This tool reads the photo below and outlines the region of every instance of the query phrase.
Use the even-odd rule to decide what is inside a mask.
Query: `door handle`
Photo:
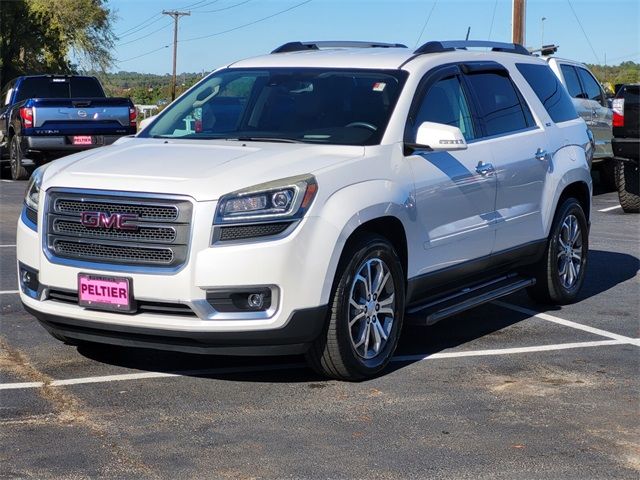
[[[490,163],[484,163],[481,161],[477,164],[476,168],[476,172],[482,176],[486,176],[494,172],[495,170],[492,164]]]
[[[541,148],[538,148],[535,154],[535,158],[540,161],[545,161],[547,158],[547,151]]]

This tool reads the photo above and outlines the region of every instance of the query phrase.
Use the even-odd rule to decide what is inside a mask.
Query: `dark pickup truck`
[[[639,167],[640,145],[640,84],[628,84],[620,88],[613,102],[613,132],[612,147],[616,162],[615,180],[621,206],[625,212],[640,213],[640,184]]]
[[[136,133],[136,109],[129,98],[108,98],[96,77],[81,76],[39,75],[18,77],[7,84],[0,95],[0,162],[3,166],[8,162],[11,168],[11,175],[14,180],[28,178],[30,169],[58,157],[79,151],[110,144],[122,136]]]

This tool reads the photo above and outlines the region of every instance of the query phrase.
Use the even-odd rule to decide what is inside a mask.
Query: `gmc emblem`
[[[134,214],[119,214],[121,213],[110,214],[102,212],[82,212],[81,217],[81,221],[82,225],[88,228],[100,228],[120,230],[138,230],[138,225],[131,223],[138,220],[138,216]]]

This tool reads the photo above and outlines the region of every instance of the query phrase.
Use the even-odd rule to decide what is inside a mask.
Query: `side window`
[[[440,80],[430,87],[423,99],[417,113],[415,123],[412,132],[414,138],[421,123],[426,121],[454,126],[458,127],[462,131],[464,138],[468,141],[476,137],[468,102],[464,93],[459,77],[455,76]]]
[[[525,64],[516,64],[517,68],[531,87],[549,114],[552,120],[557,123],[577,118],[578,116],[572,101],[567,92],[556,76],[547,65]]]
[[[523,103],[512,82],[507,76],[491,72],[471,74],[467,77],[475,93],[486,132],[486,136],[498,135],[525,129],[533,125],[533,120],[528,107]]]
[[[597,101],[602,103],[602,99],[603,95],[600,86],[593,76],[586,70],[582,68],[577,68],[579,75],[585,90],[586,96],[588,99]]]
[[[573,66],[562,64],[561,69],[565,82],[567,90],[570,96],[574,98],[584,98],[584,96],[578,77],[576,70]]]

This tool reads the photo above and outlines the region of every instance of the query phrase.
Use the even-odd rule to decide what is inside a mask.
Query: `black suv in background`
[[[628,84],[620,88],[613,102],[613,131],[612,148],[616,159],[615,180],[621,206],[625,212],[640,213],[640,198],[639,193],[640,185],[639,166],[640,134],[639,130],[640,116],[640,84]]]

